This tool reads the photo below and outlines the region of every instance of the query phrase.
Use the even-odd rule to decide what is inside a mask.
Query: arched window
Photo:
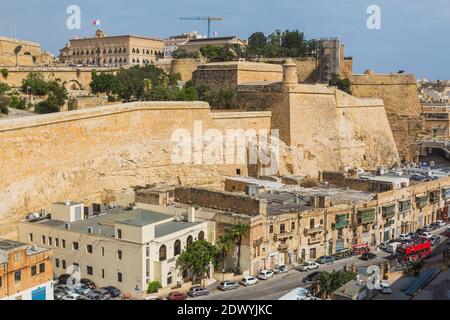
[[[147,48],[146,52],[147,56],[149,54],[149,50]]]
[[[126,53],[127,51],[127,49],[125,47],[123,50],[123,53]]]
[[[171,285],[173,280],[172,279],[172,272],[169,272],[167,276],[167,285]]]
[[[133,58],[132,62],[135,63],[137,61]]]
[[[118,51],[116,47],[114,50],[114,53],[118,53]]]
[[[122,50],[123,49],[119,48],[118,53],[122,53]]]
[[[162,245],[159,250],[159,261],[165,261],[167,257],[167,249],[165,245]]]
[[[136,53],[138,53],[139,55],[140,51],[139,49],[138,49],[136,49]]]
[[[127,59],[125,57],[123,60],[123,63],[127,64],[125,63],[127,63]]]
[[[112,53],[112,49],[110,48],[108,52],[110,55]]]
[[[103,63],[106,64],[107,62],[107,60],[105,59],[103,59]]]
[[[187,238],[186,243],[187,247],[190,247],[188,246],[192,245],[193,241],[193,238],[190,234]]]
[[[91,55],[94,55],[94,50],[91,50]]]
[[[198,240],[200,241],[204,240],[204,236],[205,236],[203,231],[200,231],[198,235]]]
[[[135,49],[133,47],[132,52],[132,53],[136,53]]]
[[[151,55],[153,55],[153,50],[150,51]]]
[[[140,63],[140,59],[137,59],[137,63]]]
[[[113,61],[111,57],[109,60],[110,65],[111,64],[112,64]]]
[[[83,55],[84,55],[84,51],[82,50],[80,54]]]
[[[96,51],[97,54],[100,54],[100,48],[97,48]]]
[[[122,58],[120,58],[119,61],[119,63],[122,63]]]
[[[180,255],[181,253],[181,242],[180,240],[176,240],[174,246],[174,256]]]
[[[103,54],[106,54],[107,52],[107,50],[105,48],[103,51]]]
[[[115,58],[114,63],[117,63],[118,62],[117,58]]]

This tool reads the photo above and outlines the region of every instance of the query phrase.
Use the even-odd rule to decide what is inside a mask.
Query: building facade
[[[20,242],[0,239],[0,300],[53,300],[53,283],[52,254],[51,250],[43,247],[33,246]]]
[[[96,210],[85,208],[83,204],[69,202],[53,204],[51,218],[39,219],[35,221],[26,220],[19,223],[19,236],[23,241],[51,248],[54,252],[54,271],[56,275],[79,272],[80,277],[90,279],[100,286],[113,285],[125,293],[140,297],[145,293],[150,282],[157,281],[164,287],[176,285],[188,276],[180,273],[176,265],[176,258],[194,241],[201,240],[214,241],[214,224],[207,222],[196,222],[195,211],[173,210],[155,206],[150,209],[133,209],[126,210],[119,208],[105,209],[97,206]]]
[[[10,67],[17,66],[30,66],[49,65],[53,63],[53,57],[47,52],[42,52],[40,44],[38,43],[0,36],[0,66]]]
[[[159,59],[164,58],[164,41],[156,38],[142,37],[129,35],[121,36],[106,36],[102,31],[98,30],[94,38],[74,39],[70,40],[70,44],[60,50],[60,62],[73,65],[99,66],[104,67],[117,67],[131,65],[142,65],[149,64]]]

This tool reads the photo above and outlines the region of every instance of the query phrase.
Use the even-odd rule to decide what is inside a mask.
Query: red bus
[[[431,252],[431,242],[428,240],[424,241],[407,243],[398,246],[396,251],[398,260],[401,263],[408,263],[413,262],[417,260],[422,259],[429,255]]]

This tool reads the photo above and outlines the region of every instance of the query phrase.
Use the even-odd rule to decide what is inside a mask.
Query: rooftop
[[[12,250],[25,246],[27,246],[27,244],[11,240],[1,239],[0,240],[0,251],[4,251],[6,252]]]

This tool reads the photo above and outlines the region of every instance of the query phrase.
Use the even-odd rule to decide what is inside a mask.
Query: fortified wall
[[[201,59],[191,59],[185,58],[187,59],[174,59],[171,61],[170,70],[170,74],[179,74],[183,83],[192,80],[192,76],[195,70],[197,70],[198,66],[204,63],[205,62]]]
[[[334,88],[323,85],[298,84],[297,69],[295,62],[291,61],[284,64],[284,77],[282,82],[275,82],[241,84],[238,88],[238,100],[241,110],[256,111],[266,110],[272,112],[272,129],[279,129],[281,139],[286,145],[289,152],[282,154],[283,159],[282,163],[290,167],[284,168],[292,174],[305,174],[317,177],[317,171],[330,170],[341,170],[345,167],[359,167],[367,169],[374,169],[380,165],[389,166],[399,162],[399,157],[382,99],[362,99],[356,98]]]
[[[200,153],[200,158],[189,157],[192,161],[185,164],[174,162],[172,155],[180,151],[176,147],[181,136],[196,143],[196,149],[204,146],[202,138],[207,129],[214,129],[225,136],[228,129],[241,129],[270,130],[270,112],[212,112],[208,104],[200,102],[141,102],[123,104],[44,115],[13,119],[0,120],[0,141],[2,152],[0,159],[0,237],[11,237],[15,235],[17,221],[23,218],[29,212],[49,207],[51,203],[68,199],[88,203],[101,201],[102,191],[113,190],[162,182],[174,184],[209,186],[219,187],[223,184],[224,176],[235,175],[239,171],[246,176],[248,172],[246,164],[227,164],[223,161],[212,164],[204,163]],[[184,129],[185,135],[182,131],[174,140],[172,136],[177,129]]]
[[[401,160],[407,162],[416,161],[419,154],[419,147],[418,145],[419,135],[423,130],[423,121],[421,117],[421,108],[417,85],[417,81],[414,75],[406,74],[364,74],[362,75],[354,75],[350,77],[352,92],[353,96],[363,98],[378,98],[383,100],[386,112],[400,156]]]

